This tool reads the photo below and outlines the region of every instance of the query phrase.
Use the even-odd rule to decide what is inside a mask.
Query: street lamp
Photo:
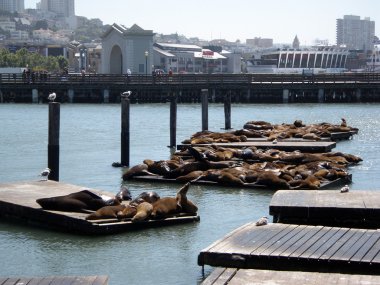
[[[146,76],[148,72],[147,68],[148,64],[147,66],[148,55],[149,55],[148,51],[145,51],[145,61],[146,65],[145,63],[146,74]]]

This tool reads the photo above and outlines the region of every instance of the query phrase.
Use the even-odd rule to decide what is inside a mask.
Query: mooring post
[[[170,143],[169,147],[174,148],[176,147],[176,136],[177,116],[177,92],[170,94]]]
[[[59,181],[59,149],[60,121],[60,103],[56,102],[49,102],[49,123],[48,146],[48,167],[51,171],[49,175],[49,180]]]
[[[207,130],[208,130],[208,89],[202,89],[201,92],[202,111],[202,131]]]
[[[231,91],[228,91],[225,97],[224,104],[225,123],[225,129],[227,130],[231,129]]]
[[[121,101],[121,165],[124,166],[129,166],[130,146],[130,102],[129,98],[125,97],[122,96]]]

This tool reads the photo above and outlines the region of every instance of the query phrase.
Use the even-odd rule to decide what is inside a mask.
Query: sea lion
[[[166,197],[162,198],[154,203],[153,204],[153,210],[151,216],[155,219],[159,219],[164,218],[170,215],[176,214],[182,212],[190,214],[196,214],[198,210],[197,206],[191,201],[187,199],[187,192],[190,186],[190,183],[187,183],[177,192],[176,197]]]
[[[153,210],[153,206],[151,203],[145,202],[143,202],[136,206],[137,211],[135,215],[133,217],[131,221],[134,222],[140,222],[146,220],[151,214]]]
[[[123,211],[126,207],[125,205],[121,204],[122,205],[110,206],[105,206],[99,209],[95,212],[88,215],[85,219],[88,220],[109,219],[110,218],[118,218],[118,212]]]
[[[126,205],[124,209],[121,211],[117,212],[117,218],[120,219],[126,219],[131,218],[137,213],[137,209],[136,206],[129,204],[130,205]]]
[[[117,205],[121,204],[120,203],[119,199],[115,197],[111,197],[103,195],[99,195],[89,190],[83,190],[81,191],[62,196],[51,197],[47,198],[42,198],[35,200],[43,209],[50,210],[66,211],[77,212],[88,212],[85,210],[91,210],[95,211],[105,206]]]
[[[140,193],[137,197],[130,202],[131,205],[135,205],[136,206],[141,203],[144,202],[153,203],[160,199],[160,198],[159,194],[153,191],[148,191],[150,192],[144,192]]]
[[[138,164],[128,169],[122,176],[123,180],[127,180],[133,177],[134,176],[145,176],[149,175],[153,176],[157,176],[157,175],[153,173],[148,171],[148,165],[144,164]]]
[[[119,192],[114,196],[117,198],[121,201],[127,201],[132,200],[132,196],[128,188],[126,187],[128,186],[122,185],[120,188]]]

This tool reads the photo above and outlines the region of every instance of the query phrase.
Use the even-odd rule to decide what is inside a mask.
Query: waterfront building
[[[11,12],[24,12],[25,8],[24,4],[24,0],[0,0],[0,10]]]
[[[151,74],[153,62],[153,38],[154,34],[152,30],[144,30],[136,24],[129,28],[122,25],[113,24],[105,33],[102,37],[102,51],[101,55],[102,63],[102,73],[119,74],[126,74],[128,69],[134,74]]]
[[[38,8],[44,12],[52,12],[54,13],[58,16],[64,18],[69,27],[74,29],[77,27],[77,23],[75,13],[75,1],[73,0],[41,0],[41,1],[37,6]]]
[[[213,47],[203,48],[197,45],[185,44],[161,43],[155,43],[153,48],[154,54],[154,69],[161,69],[165,71],[171,70],[176,73],[241,73],[241,55],[224,50],[215,46]]]
[[[246,44],[251,47],[266,48],[271,48],[273,45],[273,39],[269,38],[264,38],[256,37],[253,39],[246,39]]]
[[[346,49],[334,47],[310,47],[312,48],[294,49],[289,49],[289,48],[265,50],[254,55],[247,63],[247,72],[252,73],[301,73],[306,70],[311,70],[315,73],[330,72],[341,72],[345,70],[345,66],[349,51]]]
[[[361,21],[360,16],[350,15],[346,15],[341,19],[337,19],[336,32],[337,46],[344,46],[349,49],[354,49],[368,51],[373,49],[373,44],[375,33],[375,22],[371,21],[369,17],[367,17],[362,20]]]

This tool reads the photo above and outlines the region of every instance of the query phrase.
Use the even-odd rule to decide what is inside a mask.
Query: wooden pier
[[[269,212],[273,217],[273,222],[315,225],[356,227],[365,228],[380,228],[380,196],[378,192],[372,191],[352,191],[341,194],[339,190],[323,191],[311,190],[313,191],[280,190],[275,193],[270,203]]]
[[[364,284],[370,285],[371,284],[380,284],[380,276],[351,274],[328,273],[310,272],[286,271],[273,271],[269,270],[247,269],[225,268],[217,268],[200,284],[205,285],[239,285],[244,284],[267,285],[281,285],[285,284],[300,285],[310,284],[319,285],[324,285],[337,284],[341,285]]]
[[[25,285],[23,284],[38,285],[48,284],[51,285],[65,285],[63,284],[72,285],[108,285],[108,276],[81,276],[77,277],[69,276],[52,276],[50,277],[14,277],[10,278],[0,277],[0,285]]]
[[[355,229],[335,227],[277,224],[270,224],[263,226],[257,226],[253,222],[242,226],[200,252],[197,263],[201,266],[207,265],[233,268],[295,271],[328,272],[373,275],[380,275],[380,231],[368,229]]]
[[[90,221],[84,220],[88,213],[67,212],[44,210],[37,204],[36,199],[48,197],[61,196],[87,189],[96,193],[114,196],[115,194],[69,184],[60,183],[52,181],[33,181],[31,182],[22,182],[10,184],[0,184],[0,219],[7,220],[15,220],[27,224],[65,232],[69,232],[77,234],[86,234],[93,235],[117,233],[126,231],[171,225],[175,224],[195,222],[200,220],[199,216],[186,216],[180,215],[160,220],[150,220],[133,224],[130,220],[119,220],[115,219],[97,220]]]
[[[223,143],[213,143],[213,145],[220,147],[233,148],[237,148],[256,147],[262,149],[268,149],[268,148],[281,150],[286,151],[293,151],[298,150],[302,152],[318,152],[320,153],[325,152],[329,152],[336,147],[336,142],[332,141],[278,141],[277,143],[273,143],[269,141],[250,141],[245,142]],[[190,145],[187,144],[181,144],[176,146],[178,150],[184,149]],[[199,146],[210,146],[210,144],[194,144],[190,146],[196,147]]]

